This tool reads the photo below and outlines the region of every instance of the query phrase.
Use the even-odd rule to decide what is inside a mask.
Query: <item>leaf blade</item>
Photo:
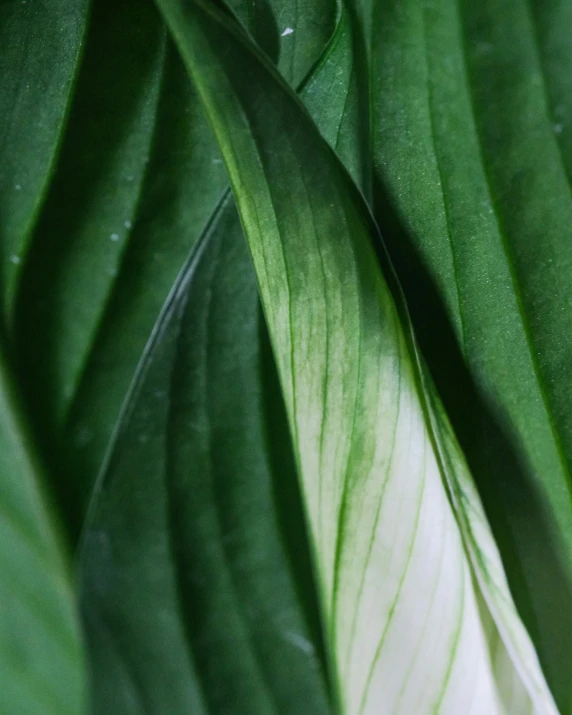
[[[270,459],[272,451],[264,436],[258,383],[260,367],[256,290],[252,280],[236,281],[241,272],[251,270],[232,202],[226,200],[180,279],[178,287],[160,322],[105,474],[86,532],[81,565],[84,608],[99,618],[87,623],[95,647],[100,636],[95,625],[102,616],[112,619],[116,629],[129,629],[140,647],[126,641],[124,651],[135,669],[134,681],[145,683],[140,701],[172,713],[180,676],[170,682],[171,663],[179,651],[192,663],[191,681],[198,690],[204,711],[296,712],[310,703],[315,712],[329,712],[319,665],[291,573],[294,568],[281,530],[277,497],[272,493],[278,483],[292,482],[287,463],[278,467]],[[143,590],[152,621],[159,590],[179,593],[169,609],[183,622],[164,637],[165,627],[143,634],[132,606]],[[123,496],[134,488],[146,490],[140,506],[130,510],[129,529],[125,529]],[[152,545],[170,533],[171,557],[161,559]],[[95,664],[102,680],[111,664],[103,652]],[[102,530],[116,550],[119,567],[98,536]],[[204,360],[214,337],[218,346],[205,371]],[[114,581],[115,568],[131,575],[123,585]],[[103,688],[96,699],[98,711],[105,709]],[[137,555],[121,557],[128,541]],[[237,331],[244,347],[238,348],[234,341]],[[204,301],[205,289],[215,300]],[[165,698],[156,702],[157,687]],[[147,476],[141,483],[137,476],[143,470]],[[280,439],[280,432],[272,426],[274,437]],[[93,589],[94,581],[108,586]],[[298,544],[296,559],[304,557]]]
[[[373,52],[371,82],[374,101],[374,160],[377,179],[376,212],[406,292],[420,341],[476,479],[503,556],[514,596],[537,647],[561,707],[569,707],[566,658],[570,641],[569,624],[553,615],[570,611],[570,486],[564,408],[546,386],[556,376],[556,364],[566,353],[566,314],[552,298],[541,299],[540,291],[553,292],[556,279],[540,275],[557,249],[564,263],[568,263],[564,224],[569,202],[546,111],[530,18],[525,3],[511,2],[474,8],[465,3],[436,2],[426,5],[368,3],[384,36]],[[562,320],[552,336],[561,335],[560,343],[545,344],[535,324],[545,312],[550,314],[545,325]],[[532,190],[526,200],[521,189],[532,181],[535,170],[538,183],[557,173],[560,177],[549,193]],[[544,17],[545,44],[552,35],[548,18],[567,18],[536,7],[535,14]],[[565,55],[561,45],[549,45],[555,74]],[[529,157],[539,152],[547,164],[541,172]],[[554,213],[541,228],[537,217],[554,209]],[[402,47],[408,47],[408,60],[398,63]],[[515,216],[534,213],[519,226]],[[555,195],[563,200],[555,208]],[[537,587],[549,579],[550,587]]]
[[[54,516],[44,495],[45,481],[24,428],[12,380],[4,360],[0,357],[0,415],[2,422],[0,433],[0,529],[2,540],[2,578],[0,582],[2,605],[0,612],[0,706],[8,713],[65,713],[70,715],[82,712],[85,698],[83,651],[70,574],[60,536],[56,533]]]
[[[407,349],[387,289],[382,285],[369,240],[370,222],[360,211],[356,194],[326,150],[322,149],[313,128],[270,70],[265,74],[258,54],[246,50],[238,35],[233,35],[228,22],[200,3],[188,5],[162,0],[161,5],[211,118],[223,151],[253,256],[280,371],[300,467],[310,523],[314,539],[330,644],[337,656],[347,655],[352,633],[342,613],[359,609],[360,655],[347,656],[354,672],[341,673],[342,701],[348,712],[367,712],[391,706],[410,712],[413,705],[442,705],[445,711],[475,706],[458,687],[468,653],[479,652],[475,684],[491,711],[503,712],[490,669],[488,648],[461,540],[443,488],[442,475],[427,434],[412,366],[406,361],[395,367]],[[416,489],[423,527],[417,539],[418,520],[413,509],[401,535],[389,512],[378,521],[375,508],[366,507],[381,500],[379,477],[364,489],[373,461],[378,475],[393,457],[375,442],[374,432],[380,412],[396,406],[390,390],[380,391],[380,383],[394,372],[404,381],[402,437],[410,431],[425,435],[412,459],[414,478],[408,473],[408,487]],[[410,600],[416,591],[407,568],[414,561],[416,578],[450,596],[450,582],[459,589],[449,606],[463,619],[441,619],[458,654],[450,663],[421,637],[428,654],[406,691],[389,675],[396,658],[402,658],[400,676],[408,683],[410,664],[417,665],[415,656],[399,638],[378,663],[377,646],[363,636],[374,622],[382,644],[388,629],[393,640],[402,628],[411,628],[411,603],[400,592],[404,583]],[[375,588],[368,584],[368,596],[356,599],[355,566],[369,549],[359,539],[372,532],[363,522],[376,524],[376,565],[362,564],[376,583],[392,564],[383,553],[383,538],[401,538],[405,560],[397,569],[380,611],[370,611]],[[423,550],[436,547],[428,524],[431,513],[441,515],[448,552],[446,577],[423,574]],[[529,650],[532,670],[538,670],[541,686],[540,711],[554,712],[553,702],[545,686],[533,651]],[[429,679],[429,690],[420,687],[420,674],[432,657],[436,677]],[[268,104],[238,78],[248,69]],[[356,239],[331,245],[326,235],[348,235],[349,224]],[[404,499],[397,480],[389,481],[394,505]],[[346,461],[353,484],[344,491]],[[271,105],[281,107],[267,127]],[[398,628],[392,631],[395,603],[398,607]],[[328,382],[332,364],[338,368],[333,383]],[[214,47],[225,45],[225,56],[218,56]],[[355,415],[357,428],[343,428]],[[351,295],[356,281],[361,295]],[[320,230],[311,220],[319,215]],[[360,607],[369,597],[370,609]],[[339,517],[344,528],[337,535]],[[281,194],[280,181],[289,188]]]

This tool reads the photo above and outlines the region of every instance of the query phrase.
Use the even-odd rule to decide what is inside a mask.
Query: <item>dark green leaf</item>
[[[87,4],[84,0],[56,1],[52,3],[3,2],[0,10],[0,225],[2,312],[0,335],[0,711],[12,715],[78,715],[83,710],[85,685],[83,655],[71,576],[56,517],[46,494],[48,481],[22,407],[7,336],[11,322],[14,296],[28,251],[30,239],[56,159],[78,63],[87,15]]]
[[[89,521],[81,565],[84,607],[96,680],[94,708],[107,713],[111,703],[133,702],[136,709],[150,703],[171,713],[201,698],[211,712],[296,712],[307,707],[316,713],[329,711],[314,590],[290,444],[274,369],[258,304],[256,283],[236,213],[228,197],[213,218],[200,255],[182,275],[175,295],[155,333],[136,391],[129,403]],[[175,235],[194,223],[184,204],[172,203],[172,222],[162,224],[165,235]],[[182,185],[181,198],[189,177],[164,164],[161,174]],[[170,603],[171,616],[157,629],[154,617],[157,603]],[[115,680],[115,652],[121,652],[127,665]],[[140,494],[129,513],[125,511],[126,494]],[[180,83],[169,88],[169,100],[186,90]],[[165,194],[159,194],[162,213],[169,207]]]
[[[84,703],[84,679],[82,649],[72,583],[61,541],[54,525],[53,514],[45,497],[45,476],[40,465],[14,389],[13,380],[4,358],[0,356],[0,538],[2,544],[0,558],[0,711],[12,715],[79,715]]]
[[[47,4],[33,1],[12,1],[4,1],[0,7],[0,94],[2,101],[0,112],[0,204],[1,226],[0,232],[2,293],[9,318],[20,272],[28,250],[29,241],[54,165],[79,59],[87,16],[88,0],[54,0]]]
[[[192,712],[193,699],[202,697],[205,712],[296,713],[305,708],[316,714],[329,711],[317,646],[316,623],[307,623],[313,589],[290,449],[270,354],[260,334],[257,293],[249,258],[232,203],[226,200],[203,238],[159,324],[108,465],[82,555],[83,600],[96,677],[95,712],[109,712],[110,703],[124,700],[132,690],[139,692],[137,713],[152,704],[156,712]],[[125,661],[122,680],[111,681],[116,651]],[[116,704],[112,712],[124,712]]]

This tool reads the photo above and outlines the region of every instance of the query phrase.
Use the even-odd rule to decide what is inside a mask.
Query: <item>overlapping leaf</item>
[[[172,47],[165,48],[165,30],[152,2],[125,2],[119,13],[115,2],[99,3],[94,10],[85,57],[58,168],[24,271],[17,304],[16,345],[21,376],[43,445],[58,476],[56,485],[72,533],[78,534],[93,484],[128,388],[154,324],[177,275],[225,187],[227,179],[214,142]],[[194,191],[197,176],[201,176],[202,191]]]
[[[83,709],[85,690],[84,662],[73,588],[65,553],[45,497],[44,477],[29,431],[24,423],[11,376],[4,358],[0,356],[0,417],[2,425],[0,433],[0,536],[2,543],[0,555],[0,708],[3,712],[26,715],[74,715]]]
[[[283,408],[257,298],[256,282],[236,212],[229,197],[223,197],[195,253],[192,242],[187,245],[191,256],[156,330],[125,413],[88,520],[80,567],[83,605],[95,678],[93,705],[95,712],[136,711],[150,703],[159,711],[171,712],[196,708],[200,712],[295,712],[307,708],[316,713],[329,711],[319,624],[305,530]],[[162,196],[161,213],[168,232],[193,230],[194,220],[183,203],[169,203]],[[328,39],[322,27],[305,34],[302,22],[299,47],[318,47]],[[129,493],[138,495],[130,508],[125,508]]]
[[[268,347],[261,350],[256,286],[233,204],[227,200],[213,219],[160,322],[104,477],[82,553],[83,600],[96,677],[95,712],[102,712],[135,689],[141,709],[151,702],[158,712],[188,711],[199,698],[204,712],[294,713],[305,707],[317,713],[330,711],[319,659],[317,623],[307,623],[312,610],[313,589],[292,461]],[[120,679],[113,680],[116,651],[125,663]]]
[[[294,436],[316,556],[328,641],[335,661],[342,705],[346,712],[410,711],[458,711],[522,712],[523,699],[540,712],[555,712],[530,643],[511,604],[509,633],[497,606],[502,598],[509,598],[502,575],[495,581],[500,561],[486,530],[479,535],[472,567],[478,579],[492,566],[494,581],[474,590],[464,548],[473,548],[469,537],[462,543],[445,489],[460,486],[451,479],[433,440],[437,436],[431,403],[424,413],[415,372],[390,294],[383,283],[370,243],[371,227],[356,194],[306,116],[281,83],[222,19],[198,3],[184,4],[162,0],[161,5],[203,99],[223,151],[255,263]],[[486,599],[497,628],[501,628],[504,660],[520,690],[514,701],[496,677],[478,601]],[[462,525],[476,522],[467,505],[456,506]],[[418,592],[433,593],[422,609]],[[470,507],[480,517],[477,499],[470,494]],[[212,49],[224,45],[222,56]],[[241,82],[246,74],[257,81]],[[486,559],[484,546],[493,548]],[[467,687],[467,676],[477,692]]]
[[[566,611],[570,546],[566,391],[556,385],[566,371],[566,256],[568,148],[566,10],[565,3],[465,3],[365,2],[355,3],[235,2],[221,14],[200,3],[159,0],[216,130],[252,251],[290,420],[320,588],[325,656],[290,448],[252,272],[216,144],[154,6],[129,0],[95,4],[87,48],[62,150],[37,229],[70,104],[87,3],[9,4],[1,11],[3,85],[12,109],[2,114],[0,189],[7,339],[2,372],[2,474],[21,475],[5,483],[7,574],[21,552],[23,568],[5,594],[4,641],[27,643],[27,652],[6,647],[2,704],[11,712],[78,712],[81,707],[81,660],[69,585],[49,512],[41,496],[45,481],[14,387],[19,378],[71,530],[77,533],[108,441],[114,435],[87,525],[81,564],[82,599],[91,653],[95,712],[330,712],[324,666],[330,665],[332,689],[343,712],[556,712],[527,635],[518,618],[473,483],[420,359],[392,269],[382,257],[394,297],[383,282],[371,244],[378,237],[359,194],[298,103],[251,43],[250,33],[293,87],[303,81],[306,108],[386,227],[428,356],[476,473],[511,573],[511,582],[563,708],[568,701]],[[452,356],[455,380],[443,381],[434,346]],[[138,363],[139,371],[124,412],[119,410]],[[460,350],[445,332],[441,300]],[[66,691],[53,685],[55,671],[65,674]],[[20,657],[34,664],[19,681]],[[537,588],[538,573],[550,576],[550,588]],[[19,375],[7,365],[15,346]],[[42,587],[46,601],[25,600]],[[8,524],[20,513],[20,537]],[[19,552],[25,532],[31,549]],[[167,295],[167,305],[145,346]]]
[[[367,2],[379,35],[371,36],[372,125],[376,176],[376,210],[406,290],[420,338],[479,485],[501,549],[518,604],[533,635],[561,707],[568,708],[570,701],[571,631],[569,618],[572,591],[569,414],[570,299],[569,267],[572,256],[568,236],[570,223],[568,82],[570,53],[563,40],[572,29],[568,3],[512,2],[459,3],[441,0],[423,4],[414,2]]]

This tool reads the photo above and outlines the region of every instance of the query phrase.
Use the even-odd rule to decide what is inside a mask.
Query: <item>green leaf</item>
[[[28,248],[29,240],[52,173],[79,59],[87,16],[88,0],[55,0],[47,5],[35,2],[3,2],[0,11],[0,93],[3,105],[0,114],[0,161],[1,265],[0,274],[5,316],[10,315],[15,288]]]
[[[237,15],[247,32],[251,33],[260,47],[276,65],[287,81],[294,87],[299,87],[319,60],[335,29],[338,10],[338,0],[316,0],[303,6],[294,0],[259,0],[255,2],[248,0],[230,0],[227,4]]]
[[[18,298],[15,340],[22,380],[42,445],[55,468],[57,489],[70,530],[76,535],[80,530],[90,494],[132,377],[162,306],[182,265],[228,182],[211,133],[172,47],[165,48],[165,30],[153,3],[123,2],[119,13],[115,2],[101,2],[95,7],[80,78],[56,175],[26,264]],[[195,192],[196,176],[202,176],[203,188]]]
[[[568,234],[572,207],[568,177],[572,155],[568,146],[570,50],[564,39],[572,27],[568,3],[533,3],[533,14],[523,1],[459,3],[435,0],[425,5],[414,2],[369,3],[379,33],[372,45],[371,78],[377,215],[404,286],[420,340],[472,468],[499,543],[515,598],[534,639],[558,702],[565,711],[571,703],[569,674],[572,663],[572,621],[567,617],[572,605],[572,509],[570,473],[570,407],[568,358],[570,354],[569,271],[572,255]]]
[[[151,5],[126,1],[118,15],[115,3],[99,3],[95,8],[69,126],[54,182],[26,265],[18,302],[16,337],[21,373],[42,446],[60,473],[56,485],[72,532],[79,529],[96,472],[118,419],[119,408],[158,313],[183,262],[224,189],[226,175],[194,94],[171,48],[165,51],[162,23]],[[181,654],[181,669],[173,671],[164,656],[170,639],[152,638],[157,600],[173,598],[170,565],[160,556],[146,564],[162,586],[149,589],[148,629],[141,633],[149,647],[135,651],[143,658],[144,682],[156,683],[152,702],[157,702],[159,690],[166,700],[167,711],[194,703],[191,666]],[[113,648],[119,634],[105,631],[105,620],[89,602],[85,609],[90,634],[94,621],[102,625],[91,642],[97,707],[131,708],[138,699]],[[286,618],[279,640],[293,650],[300,674],[292,681],[289,671],[280,674],[281,687],[302,689],[299,683],[316,681],[315,695],[309,694],[317,712],[326,708],[327,698],[314,654],[314,635],[304,638]],[[298,60],[287,63],[293,70],[330,31],[327,23],[312,24],[305,31],[302,20],[296,44]],[[153,540],[160,531],[153,508],[161,503],[156,480],[149,480],[151,518],[141,515],[142,534]],[[294,570],[308,582],[309,596],[298,596],[290,583],[291,610],[306,608],[297,604],[313,598],[311,576],[301,565]],[[117,532],[110,526],[117,549],[131,538],[128,533]],[[295,509],[295,493],[281,485],[280,492]],[[306,547],[302,531],[292,538],[298,552]],[[125,563],[125,574],[135,571],[142,562]],[[186,648],[185,635],[178,633],[171,640]],[[157,662],[166,663],[164,680],[158,677]],[[172,602],[174,627],[179,623],[176,602]],[[176,661],[180,652],[175,644],[169,656]],[[196,191],[196,176],[201,176],[203,191]],[[122,479],[121,488],[130,489],[133,481]],[[286,484],[296,485],[292,469]],[[251,280],[247,284],[253,296],[255,283]],[[296,519],[285,530],[295,530]],[[281,573],[275,564],[271,573]]]
[[[83,660],[75,600],[65,556],[44,491],[45,479],[23,418],[11,375],[4,358],[0,355],[0,522],[0,662],[0,711],[17,715],[80,715],[84,702],[84,683]]]
[[[322,135],[335,150],[356,183],[366,195],[370,195],[371,185],[369,147],[364,119],[367,120],[367,97],[363,94],[360,78],[360,52],[356,41],[355,24],[345,4],[342,4],[336,29],[315,70],[304,83],[301,95],[305,106],[316,123]]]
[[[121,23],[113,4],[102,2],[94,8],[84,58],[56,171],[23,271],[18,304],[18,337],[28,355],[26,376],[35,392],[43,384],[42,396],[49,418],[59,424],[63,421],[75,394],[124,255],[136,216],[149,156],[156,115],[166,34],[151,3],[122,3]],[[29,357],[47,349],[47,358],[34,364]]]
[[[156,712],[236,712],[267,713],[329,712],[328,701],[319,657],[316,616],[312,612],[313,586],[288,435],[269,350],[260,334],[257,292],[249,257],[232,202],[226,198],[185,269],[157,327],[104,474],[82,550],[81,572],[83,603],[95,677],[94,712],[141,712],[151,705]],[[125,665],[118,671],[114,653],[120,654]]]
[[[0,84],[3,103],[0,112],[0,223],[2,312],[0,330],[0,569],[0,712],[18,715],[78,715],[83,711],[85,680],[82,646],[71,575],[56,516],[45,493],[48,482],[22,407],[7,334],[12,316],[14,295],[28,251],[30,239],[53,170],[79,58],[87,13],[86,1],[39,3],[3,3],[0,9]]]
[[[26,396],[45,449],[59,469],[58,489],[69,521],[77,521],[76,509],[90,492],[89,465],[68,464],[70,447],[66,421],[91,355],[133,230],[153,133],[165,43],[164,29],[151,4],[123,2],[120,17],[115,4],[102,2],[93,10],[84,58],[55,175],[26,260],[22,262],[22,276],[17,298],[14,340]],[[81,436],[74,435],[81,444],[99,436],[86,425]],[[113,406],[113,391],[106,389],[110,410]],[[104,424],[102,428],[106,440],[113,425]],[[56,449],[60,440],[64,442],[61,450]],[[119,398],[120,406],[126,386]]]
[[[152,707],[155,712],[204,712],[200,687],[195,678],[193,661],[185,637],[185,626],[180,608],[165,482],[169,385],[179,321],[169,319],[172,312],[177,319],[177,301],[172,299],[157,327],[158,340],[141,370],[142,380],[136,391],[135,404],[130,405],[107,465],[105,482],[97,488],[80,555],[79,571],[82,607],[91,662],[93,712],[141,713]]]
[[[94,497],[86,527],[80,567],[83,607],[94,674],[93,705],[95,712],[136,712],[150,704],[159,711],[168,712],[206,708],[210,712],[296,712],[307,708],[316,713],[330,712],[328,691],[325,685],[319,622],[305,530],[284,411],[257,297],[256,282],[236,211],[226,195],[213,216],[196,254],[194,248],[154,334]],[[170,206],[161,193],[161,211],[174,219],[160,224],[167,235],[193,227],[193,215],[186,210],[189,187],[183,183],[182,201]],[[306,34],[305,45],[322,43],[323,33]],[[183,89],[180,83],[169,88],[170,98]],[[173,175],[179,183],[186,175]]]
[[[83,663],[72,589],[47,489],[55,489],[73,538],[85,528],[79,567],[95,712],[379,713],[482,712],[515,715],[556,712],[528,634],[521,623],[471,475],[421,357],[400,288],[363,197],[386,230],[425,352],[475,473],[509,571],[511,586],[563,710],[569,704],[570,584],[568,420],[566,317],[570,166],[568,9],[564,0],[456,3],[451,0],[340,3],[318,0],[304,7],[295,0],[254,1],[158,0],[193,79],[191,84],[151,0],[95,3],[76,87],[88,3],[8,1],[0,12],[0,83],[8,100],[1,115],[0,178],[3,315],[0,361],[0,517],[5,577],[0,579],[0,711],[78,713],[83,705]],[[230,174],[254,269],[230,195],[219,146]],[[281,386],[257,298],[258,279]]]
[[[433,406],[418,383],[419,366],[409,358],[415,344],[402,331],[399,316],[379,270],[371,243],[372,225],[357,194],[303,110],[275,74],[224,17],[198,2],[159,1],[207,110],[220,143],[254,261],[287,406],[304,493],[322,600],[326,636],[344,712],[416,712],[423,708],[465,713],[476,704],[486,712],[523,712],[522,706],[546,713],[556,712],[532,647],[510,599],[496,550],[482,519],[476,494],[467,493],[470,481],[450,436],[446,444]],[[468,503],[451,506],[446,493],[458,494],[464,485]],[[458,457],[454,479],[443,457],[443,448]],[[418,593],[433,594],[421,605]],[[507,681],[516,688],[515,696],[506,686]],[[462,540],[455,517],[462,523]],[[482,532],[474,537],[478,521]],[[484,602],[489,612],[481,616]]]

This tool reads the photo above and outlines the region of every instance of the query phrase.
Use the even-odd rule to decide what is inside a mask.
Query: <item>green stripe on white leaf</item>
[[[345,713],[516,713],[522,713],[522,701],[532,700],[536,713],[557,713],[527,636],[514,611],[507,617],[497,592],[505,583],[480,556],[499,560],[489,533],[479,533],[479,549],[467,536],[470,525],[475,535],[479,506],[465,483],[468,473],[450,478],[442,455],[458,455],[454,441],[434,449],[438,412],[420,399],[419,374],[392,298],[380,272],[371,241],[373,234],[369,217],[354,187],[291,92],[228,20],[203,3],[158,0],[212,122],[224,156],[255,265],[293,432],[321,587],[325,625],[342,708]],[[458,484],[466,487],[472,506],[455,513],[448,498]],[[481,615],[484,601],[503,639],[503,648],[493,647],[489,614]],[[505,684],[518,684],[513,696]]]
[[[497,683],[509,712],[525,713],[524,700],[530,701],[522,682],[528,682],[535,702],[541,702],[546,686],[528,635],[522,626],[510,594],[502,564],[473,481],[439,400],[435,399],[433,403],[427,404],[430,429],[437,444],[441,470],[449,486],[451,496],[473,565],[474,570],[485,599],[503,634],[501,639],[494,620],[490,619],[489,642],[494,664]],[[347,9],[343,6],[337,30],[321,64],[323,71],[312,78],[302,95],[305,103],[322,134],[336,151],[352,175],[357,175],[353,167],[359,163],[362,149],[358,133],[350,129],[361,124],[359,114],[367,111],[359,102],[354,73],[357,49],[350,39],[355,32]],[[340,125],[345,119],[346,133],[354,140],[340,145]],[[424,394],[431,396],[433,388],[425,377]],[[319,95],[324,96],[324,89],[329,90],[328,101],[319,102]],[[411,325],[406,309],[402,319],[407,326]],[[419,372],[424,379],[424,368],[418,359]],[[337,96],[339,106],[336,116],[334,101]],[[347,124],[347,116],[353,117],[352,126]],[[413,354],[418,353],[412,337]],[[339,97],[345,97],[343,105],[339,105]],[[333,90],[336,84],[340,85],[337,94]],[[335,79],[328,83],[328,74]]]
[[[510,690],[517,703],[514,709],[507,712],[526,712],[520,706],[513,674],[509,676],[507,664],[509,655],[515,672],[519,675],[536,709],[531,712],[542,712],[548,691],[532,644],[514,606],[498,550],[495,544],[479,497],[465,461],[452,432],[449,422],[440,404],[428,386],[426,391],[431,397],[429,409],[432,417],[432,427],[437,437],[443,473],[448,484],[451,498],[469,557],[486,606],[491,614],[500,636],[500,643],[495,643],[496,633],[492,637],[495,668],[498,673],[497,681],[511,682]],[[556,706],[552,703],[553,711],[556,712]]]

